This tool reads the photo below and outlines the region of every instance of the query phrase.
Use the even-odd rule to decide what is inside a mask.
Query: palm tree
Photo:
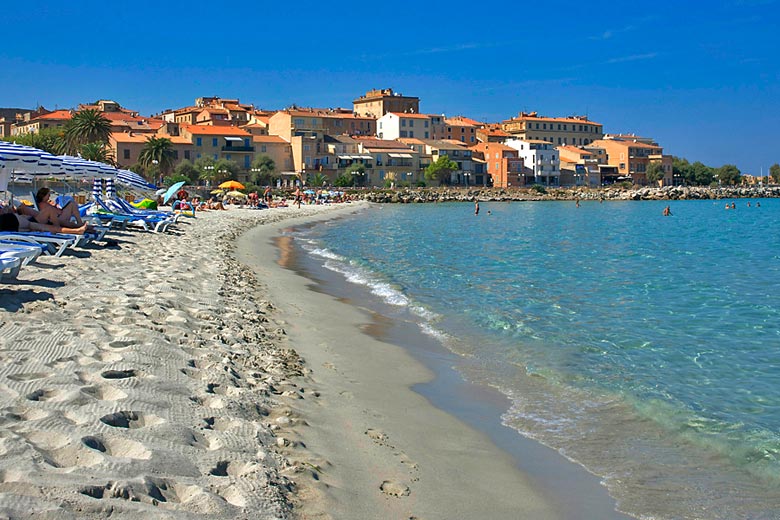
[[[98,142],[91,142],[82,145],[79,150],[79,153],[82,158],[87,160],[96,161],[109,164],[113,164],[113,159],[111,151],[105,144]]]
[[[111,123],[99,110],[87,109],[75,113],[69,121],[64,125],[63,146],[64,153],[75,153],[83,144],[94,142],[107,143],[111,132]]]
[[[164,175],[169,173],[173,166],[174,162],[172,144],[170,139],[166,138],[150,137],[148,139],[139,155],[139,162],[145,169],[149,170],[152,166],[156,164]]]

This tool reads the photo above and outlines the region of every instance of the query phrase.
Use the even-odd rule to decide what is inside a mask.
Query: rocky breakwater
[[[780,187],[753,186],[713,187],[668,186],[660,188],[649,187],[637,188],[628,188],[612,186],[595,189],[580,187],[563,188],[547,187],[543,189],[535,188],[473,188],[451,187],[361,191],[353,194],[356,199],[377,203],[430,203],[453,202],[494,201],[540,201],[563,200],[675,200],[717,199],[732,198],[769,198],[780,197]]]

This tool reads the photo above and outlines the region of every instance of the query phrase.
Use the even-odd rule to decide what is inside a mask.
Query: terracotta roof
[[[399,138],[398,140],[406,144],[419,144],[423,145],[426,144],[425,141],[415,138]]]
[[[430,116],[425,114],[411,113],[410,113],[389,112],[387,113],[392,114],[400,118],[426,119],[430,119]]]
[[[596,140],[591,142],[589,146],[602,146],[606,144],[613,143],[618,143],[626,146],[627,147],[642,148],[661,149],[662,147],[658,145],[653,145],[640,142],[636,142],[632,140],[607,139],[603,140]]]
[[[494,136],[504,136],[508,137],[512,135],[502,130],[493,128],[483,128],[482,131],[483,132],[487,135]]]
[[[258,143],[279,143],[290,144],[286,140],[279,136],[265,135],[261,136],[253,136],[253,142]]]
[[[181,124],[181,128],[195,135],[215,135],[219,136],[224,135],[233,136],[252,137],[252,135],[244,130],[236,127],[230,126],[195,125],[189,124]]]
[[[460,116],[452,118],[445,118],[444,122],[448,125],[453,126],[481,126],[483,123],[478,122],[474,120]]]
[[[44,115],[40,116],[34,119],[58,120],[64,120],[71,119],[73,114],[68,110],[57,110]]]
[[[383,140],[371,137],[362,138],[356,135],[355,140],[367,148],[384,149],[394,149],[409,150],[408,146],[402,142],[391,140]]]

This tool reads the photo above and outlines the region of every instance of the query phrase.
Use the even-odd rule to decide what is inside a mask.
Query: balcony
[[[221,149],[224,152],[254,152],[256,147],[252,146],[222,146]]]

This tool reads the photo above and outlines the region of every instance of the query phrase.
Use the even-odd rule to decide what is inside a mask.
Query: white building
[[[560,160],[559,153],[553,144],[547,141],[539,140],[526,140],[512,139],[505,142],[506,145],[517,150],[519,157],[524,158],[524,173],[526,177],[532,175],[534,179],[534,183],[550,186],[556,186],[560,184]]]
[[[432,135],[431,121],[431,117],[424,114],[388,112],[377,120],[377,135],[379,139],[388,140],[392,140],[400,138],[430,139]]]

